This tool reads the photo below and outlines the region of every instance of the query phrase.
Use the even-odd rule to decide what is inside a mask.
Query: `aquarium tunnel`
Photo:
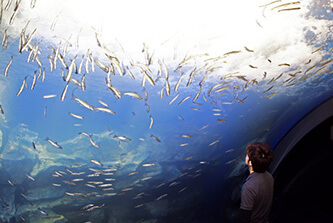
[[[237,222],[241,189],[249,173],[245,160],[247,144],[258,141],[267,143],[276,155],[269,169],[275,179],[274,198],[269,222],[332,222],[331,200],[333,196],[329,180],[333,177],[330,167],[333,150],[333,4],[330,0],[294,0],[184,1],[125,0],[121,1],[94,0],[0,0],[0,222],[63,223],[198,223]]]

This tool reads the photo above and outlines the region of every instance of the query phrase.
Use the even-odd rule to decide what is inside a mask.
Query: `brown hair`
[[[271,149],[268,144],[260,142],[255,142],[250,144],[249,144],[246,149],[247,154],[252,164],[253,170],[256,172],[262,173],[266,171],[268,168],[274,157],[273,151]]]

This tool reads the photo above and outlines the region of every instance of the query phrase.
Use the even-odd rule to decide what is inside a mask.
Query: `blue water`
[[[51,72],[47,55],[52,54],[45,39],[40,48],[42,53],[40,57],[46,72],[45,81],[38,79],[34,89],[30,90],[34,71],[39,72],[37,62],[26,63],[28,52],[17,53],[18,40],[11,40],[7,50],[0,49],[0,70],[4,70],[12,55],[13,62],[9,70],[8,77],[0,76],[0,87],[4,89],[0,97],[0,104],[4,111],[0,119],[1,142],[0,153],[0,218],[2,222],[203,222],[229,221],[234,216],[236,207],[230,205],[238,198],[241,184],[247,172],[243,163],[246,144],[255,141],[265,141],[273,148],[290,128],[315,107],[333,95],[332,73],[328,72],[320,76],[319,80],[313,77],[289,87],[284,85],[276,95],[266,98],[273,90],[268,93],[262,93],[271,86],[270,79],[263,79],[260,74],[257,79],[259,85],[251,84],[243,91],[232,86],[246,84],[239,79],[230,79],[230,89],[226,90],[226,94],[218,97],[216,93],[208,98],[207,92],[215,83],[206,83],[195,105],[192,100],[199,88],[198,83],[203,76],[196,77],[190,87],[184,86],[188,79],[188,74],[184,75],[178,99],[169,105],[178,92],[173,92],[174,84],[171,85],[171,94],[161,99],[159,92],[166,81],[162,77],[153,88],[147,81],[145,87],[141,86],[142,74],[138,73],[133,81],[128,74],[111,76],[112,84],[122,92],[127,91],[136,92],[144,97],[143,88],[149,93],[146,101],[124,95],[118,100],[105,84],[106,73],[95,66],[95,72],[86,74],[86,92],[70,82],[64,102],[59,99],[66,84],[61,77],[61,65],[59,60],[57,69]],[[95,107],[102,107],[97,99],[104,101],[116,114],[111,114],[89,110],[73,100],[73,96],[80,98]],[[26,75],[29,89],[25,88],[18,98],[16,94]],[[327,58],[332,58],[330,50],[333,45],[328,41],[324,49]],[[94,147],[82,132],[88,133],[99,148]],[[58,143],[63,149],[56,148],[49,143],[46,138]],[[127,136],[131,141],[120,141],[114,136]],[[69,112],[83,116],[83,120],[72,117]],[[179,72],[175,73],[169,67],[170,76],[179,77]],[[80,80],[83,74],[73,74],[73,78]],[[179,105],[180,101],[191,94],[190,99]],[[91,160],[100,161],[104,166],[95,165]],[[44,95],[57,94],[52,98],[43,98]],[[150,116],[155,120],[149,130]],[[99,182],[113,186],[99,187]],[[327,70],[332,71],[333,63],[329,63]],[[234,99],[237,94],[239,100],[246,98],[243,103]],[[92,210],[82,208],[91,203]],[[157,79],[157,73],[152,73],[153,80]],[[102,188],[114,188],[104,192]],[[97,172],[99,176],[88,176]],[[157,137],[160,141],[155,140],[152,136]],[[153,164],[147,167],[142,164]],[[69,56],[65,60],[69,64]]]

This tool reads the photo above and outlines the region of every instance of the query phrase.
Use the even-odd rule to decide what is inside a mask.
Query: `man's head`
[[[265,172],[272,161],[274,156],[273,152],[270,147],[265,143],[259,142],[256,142],[249,144],[246,149],[247,154],[246,159],[246,161],[245,161],[248,166],[253,168],[253,171],[261,173]]]

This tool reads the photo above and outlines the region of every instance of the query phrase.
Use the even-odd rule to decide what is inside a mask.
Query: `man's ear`
[[[250,166],[252,166],[252,163],[250,159],[248,162],[249,167]]]

